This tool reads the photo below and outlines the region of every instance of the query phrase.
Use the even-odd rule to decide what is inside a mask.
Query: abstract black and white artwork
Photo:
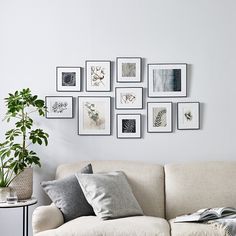
[[[143,107],[143,88],[139,87],[117,87],[115,90],[116,109],[142,109]]]
[[[135,82],[141,82],[141,77],[142,59],[139,57],[119,57],[116,59],[117,71],[117,82],[126,82],[130,83]]]
[[[147,124],[148,132],[161,132],[159,133],[166,132],[172,132],[172,103],[170,102],[165,103],[163,102],[148,102],[147,110],[148,126]]]
[[[198,102],[181,102],[177,103],[177,129],[182,130],[195,130],[200,129],[200,103]]]
[[[46,96],[45,98],[45,102],[47,109],[46,114],[46,118],[53,119],[60,119],[73,118],[73,97],[71,96]]]
[[[98,91],[96,92],[103,91],[110,91],[111,69],[111,62],[109,61],[86,61],[86,91]]]
[[[58,67],[57,66],[56,71],[57,90],[59,92],[82,91],[81,90],[81,67]]]
[[[141,114],[117,114],[117,138],[141,138]]]
[[[88,97],[78,97],[78,115],[79,113],[78,122],[78,134],[81,135],[109,135],[111,134],[110,123],[110,97],[90,97],[86,96]]]
[[[186,79],[187,81],[186,75],[186,71],[187,65],[185,64],[148,64],[148,93],[149,97],[182,97],[186,96]]]

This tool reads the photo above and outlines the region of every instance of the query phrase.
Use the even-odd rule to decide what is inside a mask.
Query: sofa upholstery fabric
[[[141,216],[130,217],[104,221],[95,216],[84,216],[71,221],[64,224],[58,228],[53,230],[44,231],[34,236],[170,236],[169,231],[170,231],[168,222],[164,219],[155,217]]]
[[[143,212],[133,194],[130,186],[124,173],[125,172],[117,171],[115,172],[108,172],[90,175],[88,174],[75,174],[78,180],[85,196],[87,200],[93,208],[96,215],[102,219],[114,219],[122,217],[143,215]]]
[[[177,217],[175,216],[191,213],[203,208],[226,207],[236,207],[236,180],[236,162],[190,162],[192,163],[178,164],[170,164],[165,166],[165,179],[166,201],[166,216],[168,220]]]
[[[44,231],[56,228],[60,226],[64,223],[64,219],[61,211],[52,203],[51,205],[45,206],[40,206],[35,209],[33,213],[32,219],[32,223],[33,233],[34,235],[42,231]]]
[[[171,236],[227,236],[227,233],[222,228],[216,227],[212,224],[194,223],[174,223],[172,219],[170,222],[171,234]]]
[[[86,165],[90,163],[92,164],[94,174],[95,173],[99,172],[118,171],[123,171],[126,175],[129,183],[132,189],[133,193],[144,213],[144,215],[160,217],[164,217],[164,171],[163,166],[157,164],[127,161],[81,161],[77,163],[66,164],[60,165],[57,169],[56,175],[56,179],[60,179],[71,174],[76,172]]]

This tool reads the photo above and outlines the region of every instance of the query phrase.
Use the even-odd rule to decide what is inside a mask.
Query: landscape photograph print
[[[187,65],[185,64],[148,64],[148,93],[149,97],[183,97],[187,96],[186,88],[187,84]]]

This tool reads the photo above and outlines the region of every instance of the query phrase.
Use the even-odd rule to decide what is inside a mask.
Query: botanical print
[[[66,102],[60,102],[57,101],[55,102],[51,105],[51,111],[54,113],[58,113],[56,114],[62,113],[66,110],[68,109],[68,103]]]
[[[167,125],[167,109],[164,107],[154,107],[153,110],[153,127],[166,127]]]
[[[105,86],[104,82],[105,74],[105,68],[101,66],[91,66],[91,86],[97,87],[104,86]]]
[[[122,63],[122,77],[136,77],[136,63]]]
[[[191,110],[188,109],[183,112],[184,116],[184,123],[188,123],[192,121],[193,119],[193,114]]]
[[[76,73],[74,72],[62,72],[62,86],[76,86]]]
[[[122,122],[122,133],[136,133],[136,120],[134,119],[123,119]]]
[[[120,103],[123,104],[131,104],[135,103],[136,99],[136,94],[134,93],[121,93],[120,96]]]
[[[104,103],[98,102],[94,103],[86,102],[83,105],[84,109],[84,113],[83,111],[84,117],[84,125],[83,123],[84,129],[96,129],[98,130],[105,129],[105,119],[104,114],[105,110]]]
[[[153,72],[153,92],[176,92],[181,91],[181,69],[154,69]]]

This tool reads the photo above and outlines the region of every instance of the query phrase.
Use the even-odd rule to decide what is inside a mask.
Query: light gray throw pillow
[[[139,215],[143,215],[143,212],[138,203],[132,192],[131,188],[124,173],[120,171],[115,172],[105,173],[99,173],[91,175],[85,174],[76,174],[76,176],[87,200],[93,208],[96,215],[100,218],[105,220],[108,219],[113,219],[123,217]]]
[[[75,175],[70,176],[62,179],[50,181],[45,181],[41,183],[41,185],[52,201],[61,211],[63,214],[65,223],[66,222],[76,218],[80,216],[95,215],[92,208],[87,201]],[[91,164],[89,164],[80,171],[80,173],[92,174],[93,172]]]

